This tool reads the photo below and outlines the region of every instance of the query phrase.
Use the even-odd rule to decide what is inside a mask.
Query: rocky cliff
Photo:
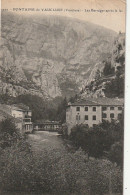
[[[85,86],[87,82],[93,80],[95,70],[101,66],[100,62],[110,54],[113,40],[116,35],[116,33],[108,29],[86,22],[75,19],[65,17],[53,16],[24,16],[11,13],[2,13],[2,18],[1,23],[2,29],[1,33],[0,56],[0,89],[1,93],[7,93],[12,96],[16,96],[25,93],[31,93],[50,98],[50,97],[54,98],[58,96],[71,96],[80,91],[83,85]]]
[[[103,64],[102,68],[98,69],[96,72],[95,78],[89,83],[85,86],[80,93],[79,97],[84,99],[88,97],[104,97],[123,98],[124,96],[124,87],[125,67],[125,33],[119,33],[117,37],[115,39],[113,43],[111,56],[104,61]],[[92,70],[91,75],[93,72]]]

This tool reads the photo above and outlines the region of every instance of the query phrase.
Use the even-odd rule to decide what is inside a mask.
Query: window
[[[85,120],[88,120],[88,115],[85,115]]]
[[[110,118],[114,118],[114,114],[112,112],[110,115]]]
[[[80,115],[76,115],[76,120],[80,120]]]
[[[85,107],[85,111],[88,111],[88,107]]]
[[[76,111],[80,111],[80,107],[76,107]]]
[[[118,110],[122,110],[122,107],[118,107]]]
[[[118,114],[118,119],[121,119],[122,118],[122,114],[120,114],[122,113]]]
[[[93,119],[94,120],[96,120],[96,116],[94,114]]]
[[[102,107],[102,111],[106,111],[107,109],[107,107]]]
[[[103,113],[102,118],[107,118],[107,114],[105,113]]]
[[[25,122],[31,122],[31,119],[30,118],[26,118],[22,120]]]
[[[96,107],[93,107],[93,111],[96,111]]]
[[[114,107],[110,107],[110,110],[114,110]]]

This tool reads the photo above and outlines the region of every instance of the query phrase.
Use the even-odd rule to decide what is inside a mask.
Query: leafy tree
[[[112,162],[116,162],[118,166],[120,166],[123,170],[123,143],[121,142],[115,142],[111,147],[110,151],[109,152],[109,158]]]
[[[11,146],[12,145],[17,142],[17,140],[21,139],[21,136],[18,131],[13,121],[11,120],[13,119],[7,119],[3,121],[0,124],[0,147],[4,148],[7,147]]]
[[[49,147],[42,150],[34,151],[30,152],[26,149],[23,150],[23,146],[28,147],[27,143],[21,142],[21,141],[9,148],[7,148],[2,152],[0,160],[0,184],[3,193],[5,189],[6,190],[13,194],[13,192],[19,192],[29,194],[66,194],[84,194],[101,195],[109,193],[109,184],[111,180],[111,188],[113,193],[122,193],[122,171],[118,167],[114,166],[111,162],[107,160],[97,159],[88,159],[86,154],[80,149],[73,153],[68,153],[63,145],[57,149]]]
[[[111,144],[113,143],[111,138],[107,131],[103,130],[102,128],[97,125],[97,128],[89,128],[84,126],[86,125],[76,125],[72,130],[70,136],[70,138],[74,144],[78,147],[80,147],[87,152],[89,156],[92,156],[98,158],[103,156],[104,151],[110,149]]]
[[[65,123],[66,119],[66,111],[67,101],[66,96],[63,100],[58,106],[56,114],[56,119],[60,121],[62,122],[60,123]]]
[[[105,61],[104,64],[103,75],[105,76],[112,75],[110,74],[114,73],[114,69],[115,68],[111,67],[111,63],[107,61]]]
[[[124,130],[123,132],[124,127],[123,122],[123,117],[122,117],[119,122],[114,121],[114,120],[110,122],[108,121],[103,121],[102,123],[97,125],[92,128],[87,127],[84,125],[77,125],[71,129],[71,133],[69,137],[70,139],[77,148],[81,147],[83,150],[87,152],[89,156],[92,156],[96,158],[100,158],[100,157],[104,156],[106,151],[109,152],[111,149],[112,145],[116,143],[117,142],[123,142],[123,138]],[[120,163],[121,165],[121,162]]]

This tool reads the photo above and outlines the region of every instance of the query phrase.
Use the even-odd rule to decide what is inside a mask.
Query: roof
[[[16,107],[20,109],[27,110],[29,110],[29,107],[21,103],[17,104],[10,105]]]
[[[11,114],[10,110],[10,106],[9,106],[5,104],[0,104],[0,121],[4,120],[8,118],[13,120],[15,123],[19,123],[22,122],[22,118],[14,118]]]
[[[68,106],[123,106],[124,102],[124,99],[110,98],[103,97],[101,98],[90,98],[92,99],[87,98],[86,100],[80,100],[73,103],[68,104]]]
[[[108,105],[112,106],[110,105],[117,106],[123,106],[124,104],[124,99],[122,98],[123,99],[119,98],[121,99],[117,98],[109,98],[104,97],[100,98],[95,98],[94,101],[95,101],[100,105]]]
[[[20,111],[24,111],[22,112],[27,111],[32,111],[28,109],[30,108],[29,107],[23,104],[12,104],[14,105],[10,105],[11,109],[17,110]]]
[[[11,114],[11,111],[12,109],[24,112],[25,111],[32,111],[28,109],[30,108],[29,107],[21,103],[19,104],[11,104],[13,105],[0,104],[0,110],[4,110],[5,111],[9,114]]]
[[[50,124],[54,125],[58,125],[62,124],[58,121],[49,121],[39,120],[34,123],[36,124],[43,124],[47,125],[45,124],[52,125]]]

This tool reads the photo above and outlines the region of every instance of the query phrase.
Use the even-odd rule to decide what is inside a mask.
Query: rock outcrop
[[[88,81],[93,79],[94,75],[92,72],[99,63],[107,56],[111,53],[111,49],[114,37],[116,36],[116,33],[108,29],[86,22],[75,19],[56,16],[23,16],[10,13],[2,13],[1,26],[2,26],[0,52],[0,85],[1,91],[8,93],[13,96],[16,96],[21,93],[35,93],[45,97],[52,98],[59,96],[71,96],[80,91],[83,85],[84,87]]]

